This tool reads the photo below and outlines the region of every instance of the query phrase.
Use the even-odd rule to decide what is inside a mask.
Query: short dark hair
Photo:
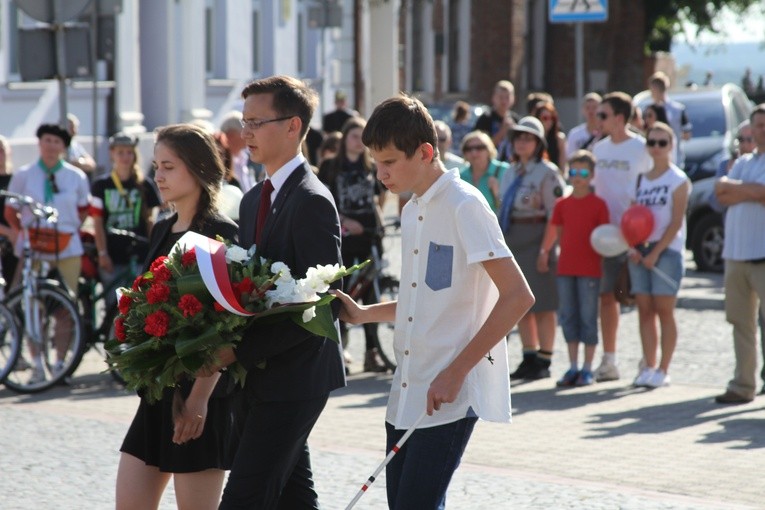
[[[439,159],[437,140],[437,135],[433,119],[423,104],[415,98],[403,94],[386,100],[375,108],[367,123],[362,134],[362,143],[372,149],[383,149],[392,143],[396,149],[405,153],[407,158],[411,158],[423,143],[429,143],[434,149],[433,160]]]
[[[757,104],[750,114],[749,118],[750,122],[753,122],[754,120],[755,115],[760,114],[765,114],[765,103]]]
[[[615,115],[622,115],[626,124],[631,117],[633,109],[632,104],[632,98],[624,92],[617,91],[606,94],[603,98],[602,102],[610,105]]]
[[[305,137],[308,130],[311,119],[318,104],[318,94],[301,80],[285,75],[279,75],[253,81],[246,85],[241,94],[243,99],[255,94],[272,94],[272,107],[279,116],[298,116],[301,121],[301,138]]]
[[[61,138],[67,148],[70,146],[71,140],[71,136],[67,130],[55,124],[43,124],[38,127],[36,134],[36,138],[41,139],[43,135],[47,134],[55,136]]]
[[[585,164],[590,170],[594,175],[594,173],[596,163],[596,159],[593,153],[587,150],[581,149],[576,151],[572,154],[568,160],[569,167],[573,166],[576,163]]]

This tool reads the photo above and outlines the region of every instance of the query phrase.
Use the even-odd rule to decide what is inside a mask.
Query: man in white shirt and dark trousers
[[[652,166],[652,161],[645,147],[645,139],[633,133],[628,127],[628,122],[632,112],[632,98],[624,92],[613,92],[604,96],[597,113],[603,133],[608,136],[596,144],[593,149],[597,162],[593,182],[596,194],[608,204],[610,223],[619,227],[622,215],[631,205],[635,198],[638,175],[649,171]],[[620,307],[614,295],[615,282],[621,266],[626,263],[626,254],[614,257],[604,257],[600,291],[600,311],[601,331],[603,342],[603,358],[601,364],[594,373],[597,382],[619,379],[616,354],[617,333],[619,321]]]
[[[414,195],[404,208],[401,216],[402,262],[399,301],[372,305],[359,305],[345,294],[337,293],[344,303],[340,318],[351,323],[395,321],[394,344],[397,365],[386,412],[387,450],[391,449],[426,411],[424,419],[387,466],[386,477],[389,508],[444,508],[447,486],[461,458],[477,419],[510,422],[510,395],[507,350],[504,337],[533,304],[533,296],[504,239],[496,217],[480,191],[445,169],[438,157],[436,128],[425,107],[417,99],[401,96],[387,100],[376,107],[361,136],[376,162],[378,179],[392,192],[412,191]]]
[[[725,219],[725,235],[723,253],[725,261],[725,308],[727,321],[733,325],[733,339],[736,364],[733,378],[729,382],[725,392],[714,399],[720,404],[735,404],[751,402],[756,392],[757,344],[757,307],[765,313],[765,104],[759,104],[750,115],[752,135],[757,148],[753,153],[740,156],[727,176],[722,176],[715,186],[715,194],[721,204],[728,207]]]

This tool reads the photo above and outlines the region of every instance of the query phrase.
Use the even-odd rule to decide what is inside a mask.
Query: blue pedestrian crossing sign
[[[605,22],[608,18],[608,0],[549,0],[549,22],[554,23],[598,22]]]

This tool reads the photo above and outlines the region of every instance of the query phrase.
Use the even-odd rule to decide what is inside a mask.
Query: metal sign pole
[[[575,55],[576,77],[576,97],[579,102],[584,95],[584,38],[583,23],[578,21],[575,25]]]
[[[60,125],[63,129],[67,129],[67,107],[66,72],[66,55],[64,26],[61,0],[54,0],[54,16],[55,20],[53,27],[55,33],[56,47],[56,59],[57,79],[59,86]]]

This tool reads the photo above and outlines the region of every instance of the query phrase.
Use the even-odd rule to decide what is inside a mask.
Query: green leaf
[[[334,319],[331,312],[331,308],[325,305],[317,307],[315,317],[308,322],[303,322],[301,315],[295,315],[291,316],[292,321],[308,331],[316,335],[329,338],[338,343],[339,341]]]
[[[210,327],[198,336],[194,337],[175,340],[175,350],[178,356],[182,358],[196,352],[203,351],[217,346],[223,342],[223,340],[219,335],[215,327]]]

